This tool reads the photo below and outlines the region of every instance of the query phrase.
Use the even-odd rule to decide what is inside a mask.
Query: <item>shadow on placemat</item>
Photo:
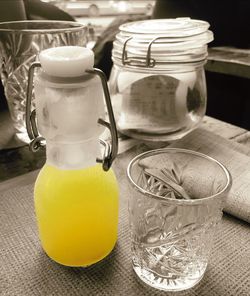
[[[46,158],[44,149],[39,150],[38,152],[34,153],[30,151],[28,145],[22,147],[11,149],[0,150],[0,182],[26,173],[39,169],[44,165]]]

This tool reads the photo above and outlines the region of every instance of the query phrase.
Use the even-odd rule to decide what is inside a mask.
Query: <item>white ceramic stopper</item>
[[[87,48],[78,46],[63,46],[59,47],[51,48],[41,51],[39,55],[39,59],[43,69],[48,75],[60,77],[75,77],[83,75],[87,69],[92,69],[94,64],[94,55],[93,51]]]

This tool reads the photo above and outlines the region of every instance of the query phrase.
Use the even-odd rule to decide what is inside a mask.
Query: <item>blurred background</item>
[[[105,29],[117,16],[126,15],[151,15],[155,4],[155,0],[41,0],[44,2],[48,2],[58,7],[68,13],[72,16],[79,22],[88,25],[90,29],[90,35],[88,47],[92,48],[94,45],[97,39]]]
[[[74,20],[88,26],[88,42],[87,46],[95,52],[95,67],[102,69],[108,78],[112,64],[111,56],[112,44],[120,25],[126,22],[152,18],[160,18],[182,16],[205,20],[209,22],[214,33],[215,40],[209,44],[208,59],[205,67],[206,73],[208,96],[207,110],[206,114],[213,117],[250,130],[250,89],[249,85],[250,73],[250,37],[249,32],[250,20],[249,16],[250,8],[250,0],[207,0],[201,1],[195,0],[98,0],[0,0],[0,21],[53,19],[62,20]],[[2,84],[0,83],[0,110],[7,107],[6,100],[1,98],[4,97]],[[16,2],[16,9],[9,7]]]

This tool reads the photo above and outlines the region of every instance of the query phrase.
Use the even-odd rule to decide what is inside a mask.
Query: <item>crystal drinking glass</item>
[[[184,149],[166,148],[149,151],[139,155],[132,160],[128,167],[128,177],[132,188],[129,201],[130,224],[132,243],[132,257],[133,267],[136,273],[142,281],[151,286],[166,291],[178,291],[190,288],[198,283],[202,278],[205,272],[213,242],[213,237],[218,224],[221,220],[224,201],[231,187],[231,177],[227,169],[219,161],[200,153]]]
[[[25,115],[26,95],[28,75],[28,70],[32,62],[34,62],[38,53],[42,50],[47,48],[60,46],[75,45],[84,46],[87,42],[87,26],[75,22],[61,21],[14,21],[12,22],[4,22],[0,23],[0,50],[1,78],[2,79],[10,113],[17,138],[24,142],[29,142],[25,125]]]

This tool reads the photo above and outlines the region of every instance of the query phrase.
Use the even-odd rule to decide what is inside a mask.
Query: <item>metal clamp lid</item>
[[[154,67],[159,68],[165,65],[198,62],[206,59],[207,53],[207,44],[213,40],[213,33],[208,30],[210,24],[204,21],[187,18],[180,18],[170,19],[161,19],[137,21],[123,24],[119,28],[120,32],[117,33],[113,44],[112,57],[115,63],[133,67],[150,68]]]

